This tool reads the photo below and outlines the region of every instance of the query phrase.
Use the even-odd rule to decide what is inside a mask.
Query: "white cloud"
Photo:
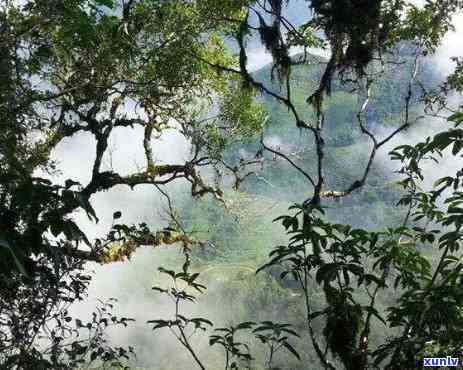
[[[247,55],[248,59],[247,67],[250,72],[252,72],[256,71],[272,62],[272,58],[271,54],[264,48],[262,47],[260,48],[256,48],[249,51],[248,51]]]
[[[453,23],[456,29],[447,33],[442,42],[442,45],[437,49],[436,54],[432,58],[435,63],[437,67],[437,70],[441,72],[443,76],[447,76],[454,71],[456,64],[450,59],[453,57],[463,57],[463,14],[459,13],[453,17]]]

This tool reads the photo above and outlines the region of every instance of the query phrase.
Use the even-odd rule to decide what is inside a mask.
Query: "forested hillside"
[[[178,204],[184,227],[198,237],[208,241],[192,252],[194,270],[201,273],[202,280],[208,287],[208,292],[200,301],[200,307],[220,322],[225,320],[230,325],[243,321],[275,320],[289,323],[303,331],[304,322],[297,318],[303,316],[303,306],[298,298],[301,294],[296,283],[280,278],[281,268],[275,268],[256,277],[256,270],[267,261],[269,253],[274,246],[287,241],[279,224],[272,221],[285,212],[292,203],[308,196],[307,183],[286,160],[271,153],[265,153],[265,163],[256,165],[238,188],[228,191],[226,206],[213,198],[198,200],[184,200]],[[400,226],[407,208],[397,204],[404,193],[398,182],[400,178],[385,159],[375,164],[362,191],[344,199],[330,199],[326,205],[326,215],[333,222],[375,230]],[[361,97],[349,93],[345,86],[338,85],[326,105],[326,139],[329,149],[326,160],[327,182],[335,188],[343,188],[361,175],[365,161],[364,146],[368,145],[356,122]],[[309,135],[303,133],[291,122],[286,110],[273,99],[266,97],[262,101],[269,118],[265,130],[266,142],[285,153],[294,161],[310,171],[314,170],[314,144]],[[377,84],[368,113],[371,130],[380,133],[387,132],[397,127],[404,97],[393,92],[406,92],[407,69],[390,66],[388,72]],[[305,91],[313,90],[322,70],[323,58],[311,56],[311,65],[294,68],[292,76],[296,86],[293,97],[310,119],[314,115],[303,99]],[[233,144],[224,158],[232,163],[255,159],[261,149],[260,135]],[[440,82],[431,64],[421,66],[419,77],[430,88]],[[302,364],[290,356],[280,358],[281,364],[291,363],[290,369],[307,369],[305,364],[315,360],[315,353],[304,352]],[[315,310],[322,308],[325,301],[322,290],[313,284]],[[270,66],[256,72],[256,79],[272,85]],[[183,257],[171,254],[164,265],[173,269],[181,263]],[[384,336],[385,327],[378,323],[372,332],[372,339]],[[411,110],[417,113],[423,110],[422,103],[416,99]],[[389,300],[379,305],[379,310],[384,310],[396,293],[391,288]],[[220,180],[233,184],[233,177]],[[412,63],[404,51],[404,62]],[[272,87],[278,91],[279,85],[275,80]],[[367,303],[367,297],[364,293],[361,299]],[[185,366],[180,359],[176,366]],[[361,218],[351,217],[355,214],[362,214]],[[157,274],[154,280],[162,278],[162,274]],[[418,127],[410,127],[412,134]],[[263,352],[254,355],[266,356]]]
[[[188,203],[184,208],[185,218],[189,227],[200,230],[214,230],[214,243],[226,256],[224,261],[255,243],[247,243],[239,227],[231,238],[229,234],[236,216],[246,219],[242,224],[248,231],[261,230],[256,239],[261,247],[254,250],[262,249],[281,233],[277,230],[270,236],[268,221],[280,215],[290,204],[308,196],[310,192],[304,179],[285,159],[267,152],[265,164],[256,166],[252,169],[254,173],[245,179],[237,192],[230,192],[231,202],[229,210],[213,200]],[[337,86],[331,97],[326,103],[326,141],[329,148],[326,159],[327,181],[332,188],[342,189],[360,176],[365,164],[364,147],[368,144],[355,119],[362,99],[358,95],[349,93],[345,87]],[[393,226],[403,218],[401,208],[396,205],[403,193],[398,183],[399,176],[392,171],[392,165],[383,160],[374,164],[363,191],[344,199],[328,199],[327,214],[333,222],[348,222],[355,227],[378,228],[382,226]],[[287,114],[287,110],[270,97],[265,97],[263,103],[269,118],[265,128],[265,138],[269,145],[285,153],[295,162],[310,172],[315,170],[314,143],[310,135],[298,129]],[[389,72],[375,85],[374,100],[367,111],[370,128],[379,133],[391,131],[398,126],[404,97],[394,92],[406,93],[407,74],[411,71],[391,66]],[[310,120],[314,114],[304,101],[305,91],[312,91],[321,73],[323,58],[313,57],[312,66],[300,66],[293,70],[292,77],[296,86],[293,98]],[[255,159],[261,149],[260,136],[256,135],[243,142],[235,143],[226,155],[227,160],[234,162]],[[421,65],[419,78],[430,87],[438,83],[438,78],[431,65]],[[264,68],[256,74],[256,78],[266,84],[270,84],[270,68]],[[424,108],[417,98],[411,110],[418,116]],[[351,219],[350,215],[359,212],[364,216],[360,219]],[[420,128],[419,124],[410,128],[411,133]],[[219,252],[213,248],[209,251],[212,255]],[[273,89],[279,89],[276,81]]]

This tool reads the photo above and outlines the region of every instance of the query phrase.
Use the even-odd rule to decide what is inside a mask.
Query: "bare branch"
[[[152,124],[147,124],[145,127],[144,132],[144,136],[143,145],[145,153],[147,164],[147,169],[150,170],[154,168],[154,164],[153,155],[151,144],[151,140],[153,129],[153,128]]]
[[[370,100],[371,87],[372,81],[367,79],[366,90],[366,97],[357,115],[357,119],[362,132],[369,137],[373,145],[362,178],[353,182],[345,191],[327,191],[322,193],[322,196],[328,198],[338,198],[346,196],[364,186],[365,183],[370,171],[378,149],[380,148],[388,142],[399,133],[409,127],[411,123],[410,118],[410,107],[413,94],[413,85],[416,79],[419,67],[419,58],[421,54],[417,51],[415,55],[412,73],[411,77],[408,83],[408,93],[405,99],[405,114],[404,121],[401,125],[385,138],[379,142],[373,134],[366,128],[364,120],[364,114]],[[423,116],[419,116],[414,122],[418,121]]]
[[[303,169],[299,166],[286,155],[265,145],[263,135],[261,137],[261,143],[264,149],[284,159],[289,163],[298,171],[305,177],[308,179],[311,184],[315,187],[315,182],[310,175]]]

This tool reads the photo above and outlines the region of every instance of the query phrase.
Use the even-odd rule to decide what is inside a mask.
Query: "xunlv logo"
[[[423,360],[423,364],[425,367],[442,366],[448,366],[446,367],[453,366],[458,366],[459,364],[459,360],[458,358],[454,358],[450,356],[448,356],[444,358],[424,358]]]

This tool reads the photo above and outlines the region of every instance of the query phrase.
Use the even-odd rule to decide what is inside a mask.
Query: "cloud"
[[[460,11],[455,14],[452,19],[452,23],[455,29],[448,32],[444,37],[441,44],[436,51],[436,52],[431,58],[436,67],[436,70],[441,73],[442,77],[446,77],[454,71],[455,67],[455,63],[450,59],[453,57],[459,57],[463,56],[462,39],[463,41],[463,13]],[[426,4],[426,0],[411,0],[408,2],[418,7],[422,7]]]
[[[110,298],[117,298],[114,313],[121,317],[129,317],[137,320],[127,328],[108,330],[113,345],[133,346],[137,347],[137,361],[147,366],[160,364],[167,346],[178,353],[183,353],[168,333],[154,334],[147,324],[146,320],[167,317],[171,311],[169,303],[161,299],[151,291],[157,269],[167,260],[179,259],[179,250],[163,248],[155,250],[149,247],[144,247],[136,251],[131,261],[107,265],[87,264],[87,271],[91,272],[92,276],[87,299],[73,306],[71,312],[84,320],[90,318],[97,305],[97,299],[106,300]],[[145,222],[154,230],[161,229],[167,225],[163,213],[166,207],[165,200],[153,186],[141,185],[132,190],[125,186],[117,186],[105,192],[95,194],[90,200],[100,220],[97,224],[89,220],[83,211],[76,212],[73,216],[81,228],[91,239],[100,237],[108,232],[113,222],[112,216],[115,211],[122,211],[122,218],[118,221],[129,224]],[[59,162],[62,173],[58,179],[59,183],[70,177],[85,184],[90,180],[93,161],[95,157],[95,141],[91,135],[79,134],[74,137],[63,140],[53,153],[53,158]],[[103,162],[103,169],[111,168],[123,175],[142,170],[146,164],[142,145],[143,133],[142,129],[115,129],[110,138],[110,155],[106,155]],[[190,157],[190,144],[177,130],[167,130],[160,139],[153,140],[153,153],[158,163],[183,163]],[[169,185],[168,191],[173,197],[181,202],[188,193],[186,185],[180,181]],[[169,366],[165,363],[161,366]]]
[[[440,47],[437,50],[435,54],[432,58],[437,68],[436,69],[441,73],[443,77],[447,76],[454,71],[456,64],[450,59],[453,57],[463,57],[463,13],[458,13],[453,18],[453,23],[456,29],[448,32],[445,36]]]
[[[247,67],[251,73],[258,70],[271,63],[273,59],[271,55],[265,48],[261,47],[262,48],[256,48],[251,50],[247,52],[248,60]]]

